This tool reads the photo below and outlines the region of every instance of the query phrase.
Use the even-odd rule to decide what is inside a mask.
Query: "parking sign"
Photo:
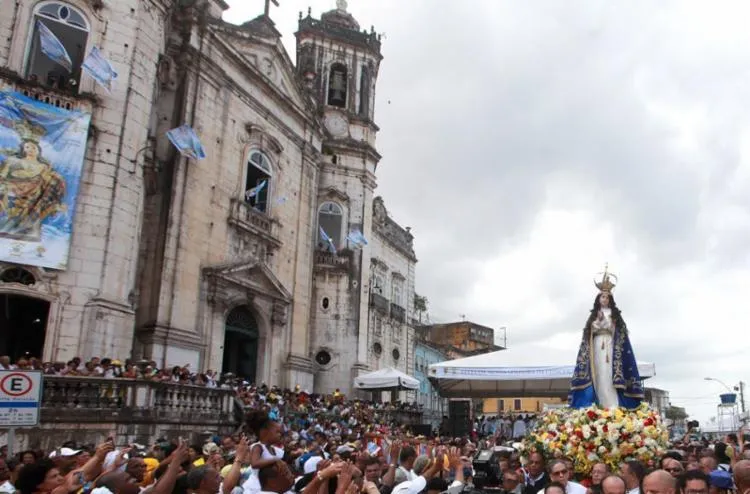
[[[39,411],[42,397],[42,371],[25,371],[15,370],[7,371],[0,371],[0,428],[31,427],[39,424],[40,415]]]

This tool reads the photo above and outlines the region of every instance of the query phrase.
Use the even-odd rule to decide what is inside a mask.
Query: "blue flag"
[[[320,229],[320,234],[323,241],[329,246],[330,250],[333,254],[337,254],[337,250],[333,241],[327,234],[321,226]]]
[[[364,235],[357,229],[353,229],[347,236],[347,240],[353,244],[357,247],[361,247],[368,244],[368,242]]]
[[[252,198],[257,196],[263,189],[267,184],[267,180],[264,180],[256,186],[248,190],[245,194],[246,200],[250,200]]]
[[[193,159],[200,160],[206,157],[203,147],[198,137],[190,126],[186,125],[182,125],[182,126],[168,131],[166,134],[169,139],[172,143],[179,151],[183,155]]]
[[[117,77],[118,75],[109,61],[101,53],[97,47],[93,47],[91,51],[84,61],[82,67],[96,82],[110,92],[112,83]]]
[[[69,73],[72,72],[72,62],[64,46],[46,25],[39,20],[37,20],[37,29],[39,33],[41,52],[53,61],[66,69]]]

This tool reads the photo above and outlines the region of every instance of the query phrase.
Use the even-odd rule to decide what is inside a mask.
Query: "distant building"
[[[545,410],[545,405],[549,405],[554,406],[566,403],[566,401],[560,398],[548,397],[544,398],[528,397],[520,398],[492,398],[484,399],[481,411],[482,415],[489,415],[521,413],[539,413]]]
[[[419,326],[415,331],[416,337],[420,340],[428,343],[444,352],[448,360],[456,359],[505,349],[505,346],[495,345],[495,331],[505,332],[505,327],[497,330],[468,321]],[[501,340],[505,341],[504,334]]]
[[[670,406],[669,391],[647,387],[645,390],[645,398],[651,407],[659,411],[662,416],[665,416]]]
[[[428,423],[435,427],[439,426],[443,415],[448,415],[447,399],[440,397],[438,391],[428,379],[428,370],[430,365],[445,361],[446,357],[445,353],[428,343],[419,341],[415,342],[415,360],[414,377],[420,381],[420,387],[415,400],[422,406],[423,416],[423,423]]]

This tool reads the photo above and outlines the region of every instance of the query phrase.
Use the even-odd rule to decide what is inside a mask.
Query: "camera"
[[[473,482],[476,489],[499,488],[502,483],[502,476],[499,464],[499,452],[492,450],[481,450],[475,456],[473,460],[473,465],[474,473]]]

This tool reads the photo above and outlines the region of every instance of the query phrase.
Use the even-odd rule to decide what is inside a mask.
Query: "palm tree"
[[[418,315],[419,323],[422,324],[422,318],[423,314],[427,312],[428,306],[428,300],[425,296],[421,296],[415,293],[414,296],[414,310]]]

